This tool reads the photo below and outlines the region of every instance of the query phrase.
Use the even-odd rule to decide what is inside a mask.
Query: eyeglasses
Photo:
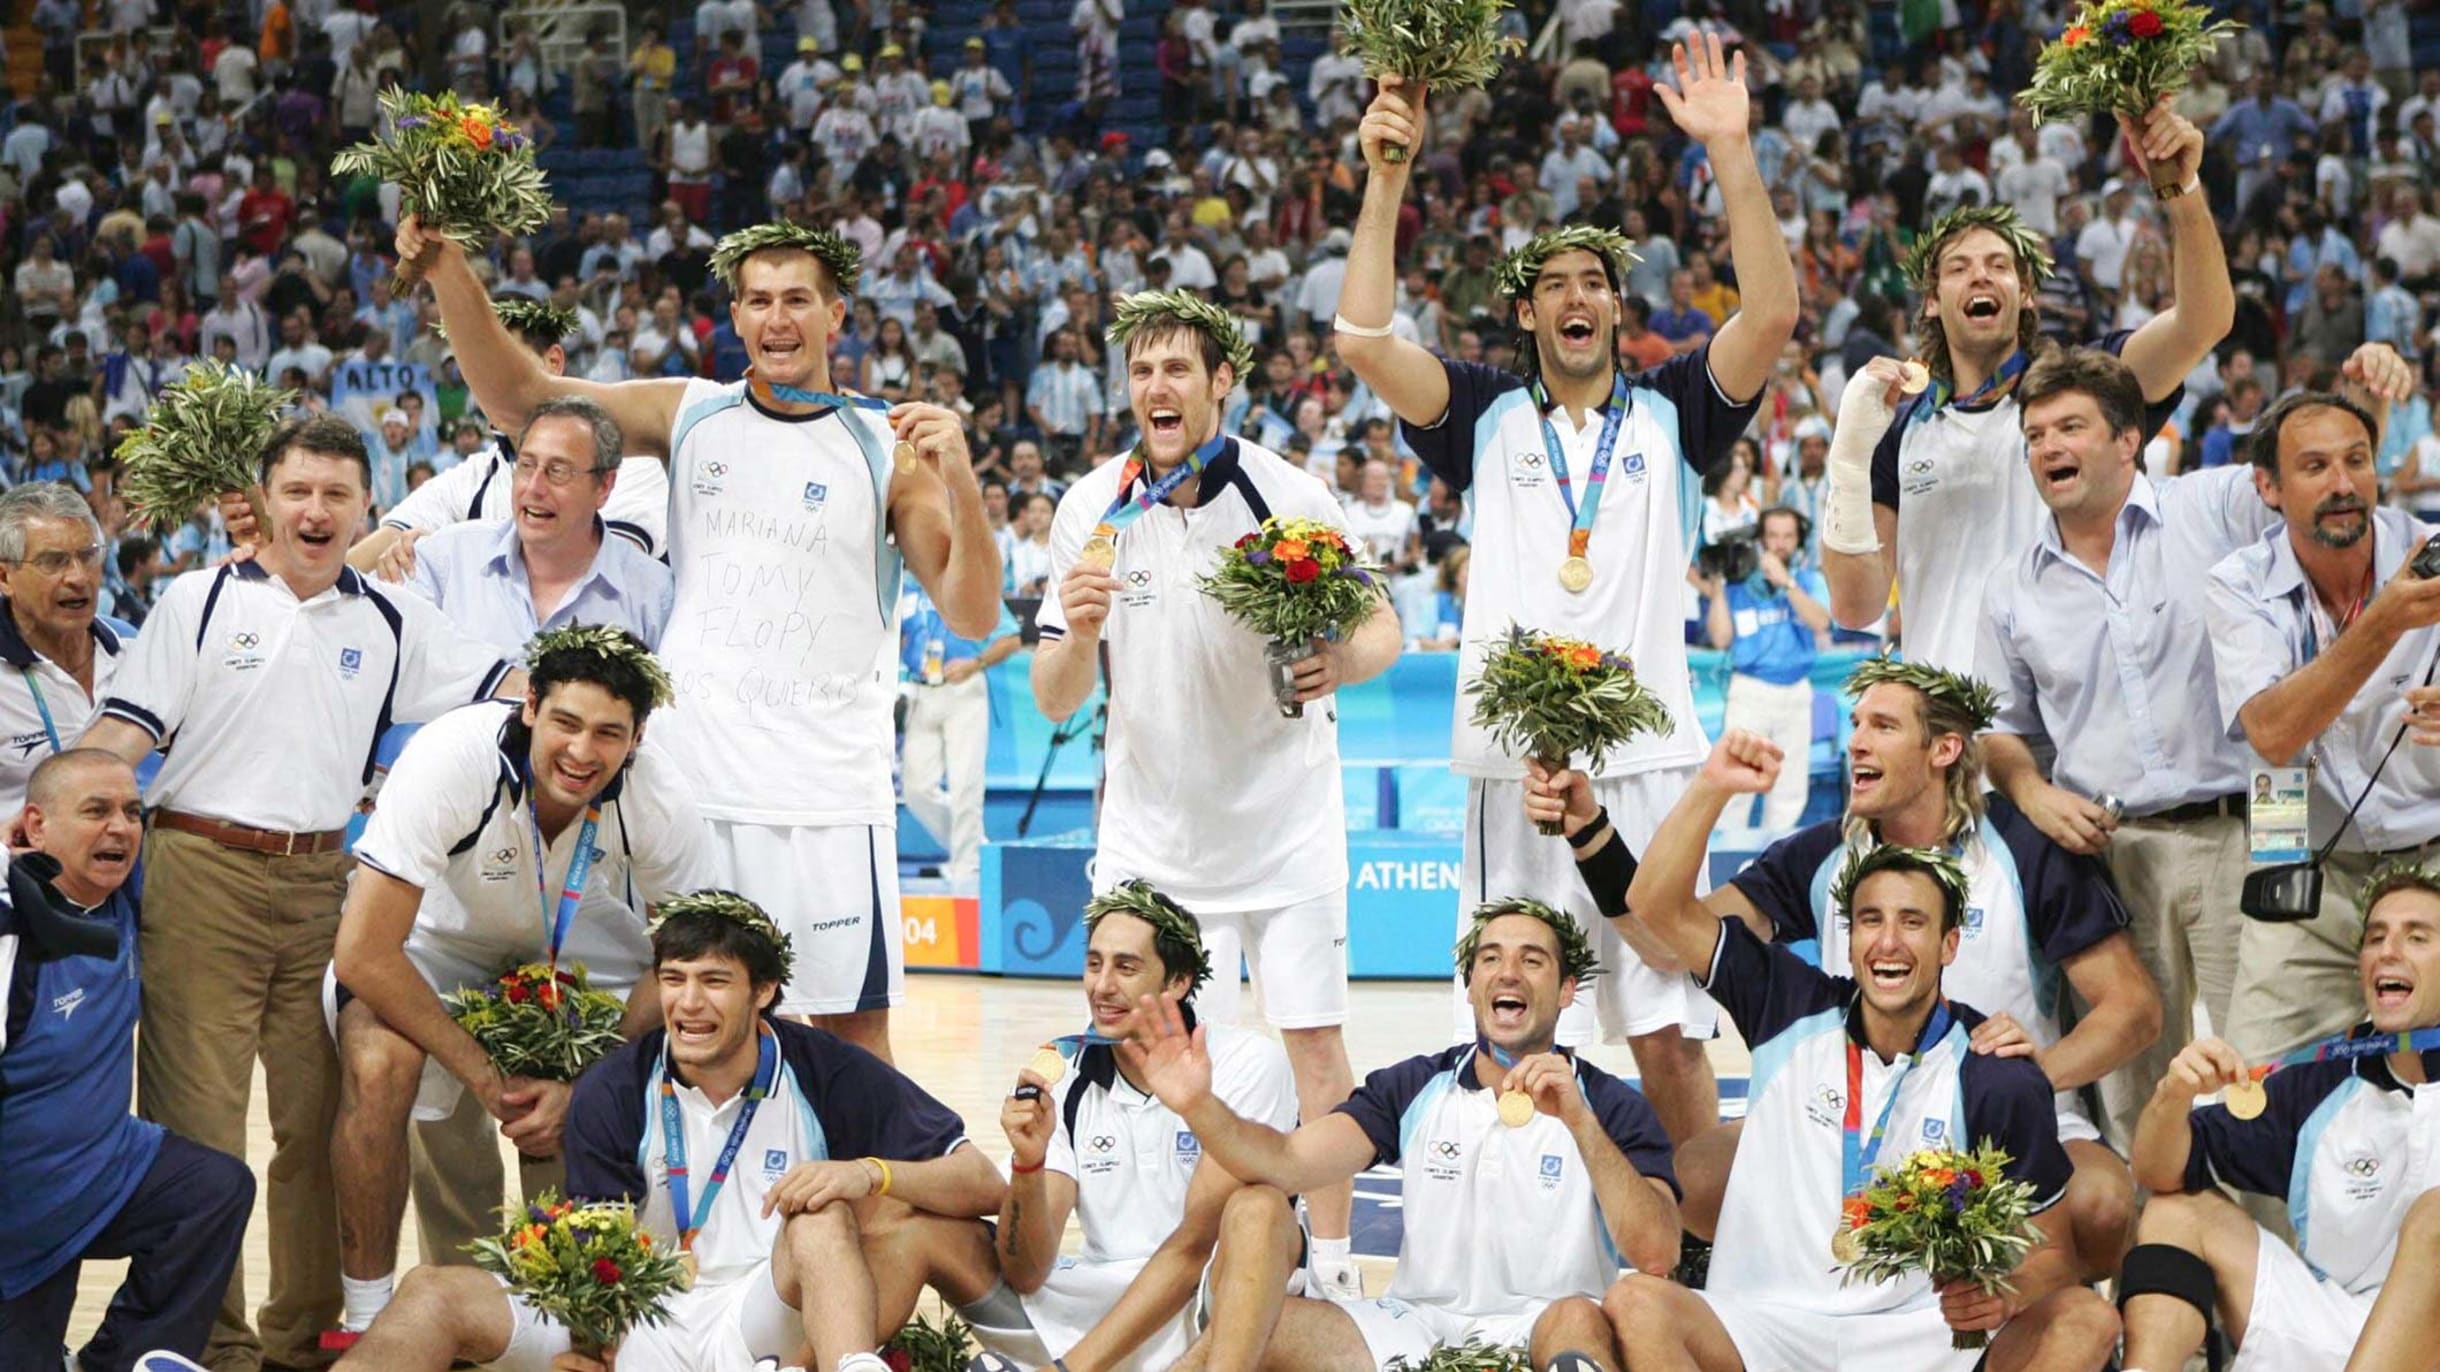
[[[74,550],[48,550],[26,558],[10,560],[9,566],[31,566],[43,575],[54,576],[63,574],[73,565],[80,565],[89,570],[98,569],[103,563],[106,549],[98,543]]]
[[[530,479],[539,471],[545,483],[554,488],[565,488],[582,475],[601,475],[610,470],[605,466],[582,467],[565,460],[557,459],[538,465],[531,460],[521,459],[513,464],[514,479],[519,482]]]

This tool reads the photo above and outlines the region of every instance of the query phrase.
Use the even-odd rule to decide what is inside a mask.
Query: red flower
[[[1321,570],[1319,562],[1308,557],[1296,559],[1288,563],[1286,570],[1286,580],[1292,584],[1301,584],[1311,582],[1317,578]]]
[[[610,1259],[605,1257],[596,1259],[592,1265],[592,1272],[596,1280],[606,1285],[615,1285],[622,1279],[623,1273],[616,1263]]]
[[[1260,533],[1249,533],[1235,542],[1234,547],[1242,550],[1258,543],[1261,537]]]
[[[558,1009],[562,994],[556,983],[544,983],[538,989],[538,1000],[547,1009]]]
[[[521,982],[508,985],[506,994],[509,1001],[522,1004],[530,999],[532,994],[527,986]]]
[[[2164,22],[2157,12],[2144,8],[2133,13],[2129,20],[2128,31],[2136,39],[2147,39],[2160,36],[2164,28]]]

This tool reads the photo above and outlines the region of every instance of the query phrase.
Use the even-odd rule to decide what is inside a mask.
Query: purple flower
[[[540,1224],[548,1224],[551,1218],[548,1212],[538,1206],[529,1206],[529,1217],[532,1222]]]
[[[424,127],[431,121],[422,116],[409,115],[403,116],[396,120],[396,127],[402,130]]]
[[[1969,1185],[1962,1176],[1952,1182],[1945,1190],[1946,1203],[1951,1211],[1961,1213],[1965,1207],[1970,1190]]]
[[[1258,549],[1250,549],[1245,556],[1249,565],[1267,565],[1272,559],[1270,554],[1266,550]]]

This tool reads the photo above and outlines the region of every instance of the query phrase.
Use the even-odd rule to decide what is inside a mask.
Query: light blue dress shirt
[[[669,569],[623,538],[609,537],[597,516],[594,525],[599,546],[592,569],[545,619],[538,621],[514,519],[462,522],[429,535],[416,544],[412,584],[469,635],[516,659],[530,638],[541,630],[578,623],[618,625],[657,650],[674,601],[674,578]]]
[[[1994,732],[2047,738],[2057,750],[2052,776],[2059,786],[2089,797],[2114,793],[2135,816],[2244,792],[2250,751],[2222,728],[2203,585],[2213,565],[2280,523],[2254,489],[2251,467],[2229,466],[2157,482],[2139,472],[2117,517],[2114,545],[2101,575],[2064,549],[2055,518],[2044,517],[2036,540],[2017,560],[2013,575],[1994,575],[1987,590],[1976,673],[2002,694]]]
[[[2336,634],[2330,616],[2322,610],[2284,529],[2232,555],[2210,572],[2207,609],[2222,720],[2233,738],[2244,738],[2238,711],[2253,697],[2309,663]],[[2424,683],[2440,653],[2440,626],[2405,633],[2336,720],[2313,742],[2314,782],[2310,797],[2311,837],[2316,846],[2328,841],[2405,720],[2405,690]],[[2407,741],[2398,746],[2338,847],[2345,851],[2383,852],[2425,844],[2440,834],[2440,748]],[[2372,513],[2375,581],[2385,586],[2435,529],[2394,508],[2376,508]]]

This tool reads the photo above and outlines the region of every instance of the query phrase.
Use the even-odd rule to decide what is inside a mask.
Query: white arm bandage
[[[1849,555],[1876,555],[1882,548],[1873,513],[1871,465],[1874,451],[1892,421],[1893,413],[1885,398],[1890,381],[1868,369],[1858,371],[1845,386],[1827,459],[1827,492],[1823,507],[1822,546]]]

